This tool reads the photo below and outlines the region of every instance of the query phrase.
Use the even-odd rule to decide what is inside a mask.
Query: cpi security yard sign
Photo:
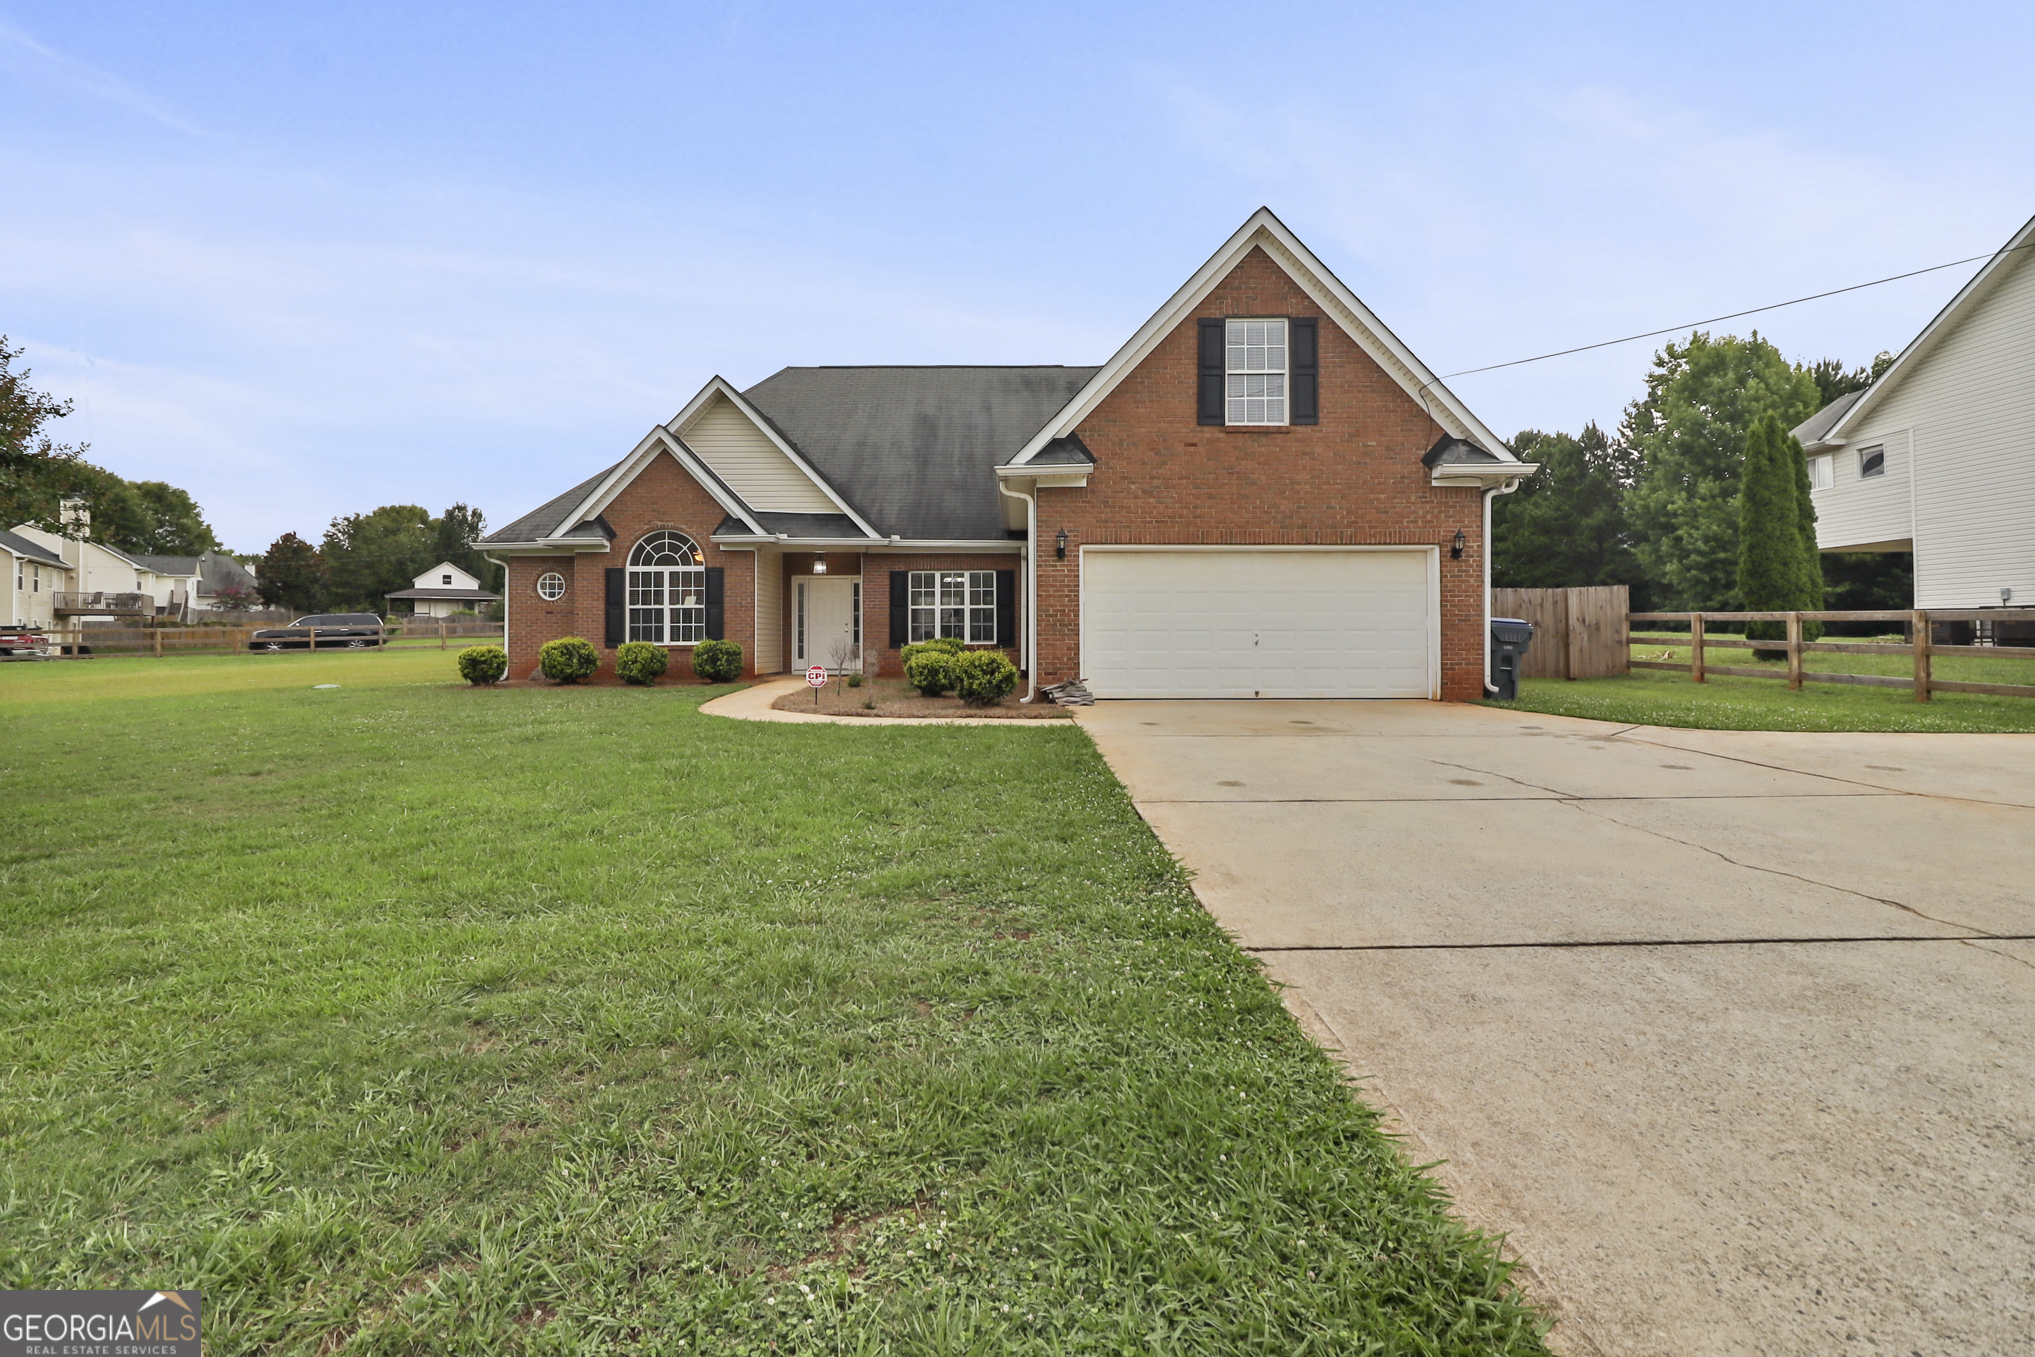
[[[0,1291],[0,1357],[39,1357],[43,1354],[64,1354],[68,1357],[113,1357],[117,1354],[146,1354],[150,1357],[200,1357],[200,1296],[197,1291],[91,1290]]]
[[[810,667],[806,673],[806,680],[813,690],[815,695],[816,710],[820,700],[820,691],[828,681],[828,674],[824,666],[816,664]]]

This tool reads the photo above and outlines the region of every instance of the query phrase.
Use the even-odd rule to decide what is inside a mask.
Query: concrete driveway
[[[1823,735],[1671,731],[1422,702],[1113,702],[1080,716],[1160,838],[1194,871],[1201,900],[1289,989],[1291,1007],[1397,1117],[1416,1161],[1447,1160],[1440,1172],[1469,1220],[1508,1237],[1530,1290],[1559,1317],[1554,1344],[1570,1354],[2035,1352],[2035,736]]]

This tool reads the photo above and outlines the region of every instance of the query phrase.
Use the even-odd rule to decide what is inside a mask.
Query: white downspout
[[[1024,703],[1033,703],[1037,694],[1036,559],[1037,516],[1036,485],[1027,493],[1011,491],[1000,478],[997,489],[1004,495],[1022,500],[1026,505],[1026,533],[1024,551],[1024,616],[1021,628],[1020,651],[1028,681],[1028,692],[1020,701]]]
[[[1491,593],[1493,544],[1492,539],[1492,501],[1496,495],[1512,493],[1519,485],[1519,478],[1515,477],[1499,485],[1487,486],[1482,493],[1482,535],[1480,545],[1482,557],[1483,588],[1482,681],[1484,694],[1489,695],[1498,691],[1491,681],[1490,665],[1491,625],[1492,616]]]
[[[483,559],[500,568],[503,576],[501,594],[503,617],[503,650],[506,657],[510,641],[509,600],[510,595],[508,563],[483,552]],[[504,677],[514,677],[506,672]]]

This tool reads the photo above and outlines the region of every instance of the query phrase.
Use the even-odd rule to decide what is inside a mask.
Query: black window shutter
[[[623,568],[606,568],[605,573],[605,644],[609,649],[619,646],[625,638],[626,628],[625,587],[625,572]]]
[[[889,618],[889,644],[891,649],[900,649],[906,642],[908,630],[909,571],[891,571],[890,575]]]
[[[705,634],[708,639],[718,640],[725,639],[724,608],[724,579],[725,571],[723,567],[707,567],[705,571]]]
[[[1225,421],[1224,395],[1226,356],[1226,338],[1225,321],[1220,318],[1204,318],[1199,321],[1199,353],[1198,424],[1203,425],[1223,425]]]
[[[1017,572],[1013,570],[1000,570],[995,572],[996,590],[996,645],[1009,648],[1018,646],[1017,633],[1016,589]]]
[[[1318,319],[1310,317],[1289,319],[1289,344],[1290,422],[1295,425],[1317,425],[1319,420],[1318,379]]]

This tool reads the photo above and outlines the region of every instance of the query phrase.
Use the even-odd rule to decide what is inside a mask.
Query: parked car
[[[272,628],[255,631],[248,648],[255,651],[275,651],[312,648],[315,629],[315,648],[366,648],[383,644],[383,618],[371,613],[314,614],[297,619],[285,628]]]
[[[11,630],[0,632],[0,657],[36,655],[44,652],[48,645],[47,637],[29,631]]]

